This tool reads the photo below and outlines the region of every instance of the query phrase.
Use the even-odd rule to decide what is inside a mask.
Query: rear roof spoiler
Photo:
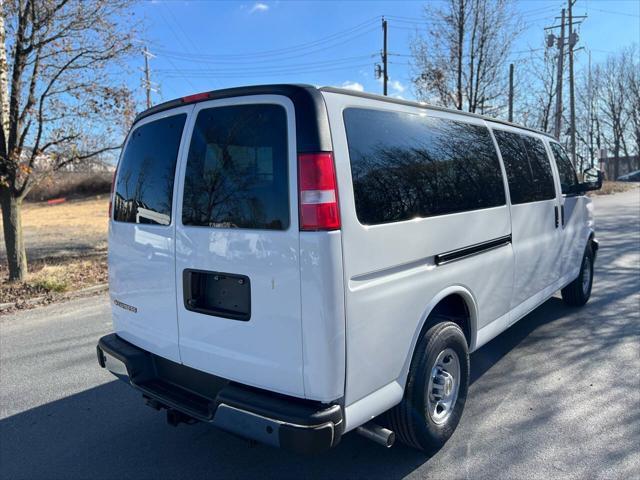
[[[156,113],[178,107],[203,101],[254,95],[279,95],[287,97],[291,100],[295,108],[297,147],[298,153],[314,153],[326,151],[332,151],[332,145],[329,127],[328,116],[324,99],[320,90],[311,85],[274,84],[271,85],[250,86],[216,90],[169,101],[154,106],[137,115],[134,124],[140,120]]]

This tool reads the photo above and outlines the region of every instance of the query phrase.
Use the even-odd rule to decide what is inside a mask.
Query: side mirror
[[[585,192],[589,191],[598,190],[602,187],[604,176],[603,172],[595,168],[590,168],[584,171],[583,178],[584,181],[580,183],[578,187],[581,192]]]

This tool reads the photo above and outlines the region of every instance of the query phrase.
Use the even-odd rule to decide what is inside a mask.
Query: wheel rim
[[[591,263],[588,257],[585,256],[583,261],[582,270],[583,270],[582,283],[583,294],[586,295],[589,293],[591,281]]]
[[[447,348],[438,355],[435,361],[430,375],[426,393],[427,401],[427,413],[434,423],[438,424],[442,424],[446,422],[454,409],[458,395],[460,383],[460,361],[458,355],[454,350]]]

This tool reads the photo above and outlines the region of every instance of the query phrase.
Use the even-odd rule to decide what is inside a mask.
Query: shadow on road
[[[569,472],[608,476],[607,464],[625,462],[635,454],[633,436],[640,431],[640,412],[610,404],[610,398],[629,398],[637,388],[638,376],[593,379],[593,370],[614,360],[609,355],[622,345],[638,341],[638,301],[627,301],[639,293],[638,265],[621,262],[628,255],[637,255],[639,242],[635,229],[621,230],[619,222],[637,223],[637,212],[627,208],[614,222],[600,221],[599,234],[607,238],[598,256],[593,299],[583,310],[567,308],[559,299],[554,297],[497,338],[472,355],[471,391],[462,423],[451,441],[431,459],[416,451],[401,446],[386,450],[356,435],[348,434],[337,448],[318,456],[302,457],[260,445],[251,447],[246,441],[204,425],[169,427],[158,413],[143,405],[139,394],[121,382],[114,381],[13,416],[0,421],[0,475],[5,478],[192,478],[333,477],[401,478],[420,468],[421,474],[437,476],[446,466],[451,476],[465,476],[463,466],[472,460],[484,477],[521,477],[519,469],[537,453],[564,447],[553,442],[555,428],[565,422],[570,405],[602,396],[604,403],[575,411],[584,416],[583,422],[602,422],[593,415],[600,409],[616,418],[594,430],[594,438],[574,439],[579,446],[582,440],[589,451],[578,451],[565,465]],[[489,414],[500,407],[495,398],[525,404],[521,412],[499,419],[498,425],[487,425]],[[564,365],[562,373],[545,367],[548,363]],[[546,400],[557,403],[556,408],[542,408]],[[594,443],[603,447],[595,451],[588,446]],[[563,393],[570,395],[564,402],[558,399]],[[507,434],[511,441],[502,441]]]

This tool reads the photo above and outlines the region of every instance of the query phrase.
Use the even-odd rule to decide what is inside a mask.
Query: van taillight
[[[112,214],[112,210],[113,196],[114,192],[116,175],[117,171],[117,166],[114,171],[111,184],[109,202],[108,215],[111,220]]]
[[[182,98],[183,103],[187,103],[200,101],[205,100],[209,98],[209,92],[201,92],[203,93],[198,93],[183,97]]]
[[[333,154],[329,152],[321,152],[319,153],[301,153],[298,157],[300,230],[310,231],[339,229],[341,225],[338,203],[338,194]]]

